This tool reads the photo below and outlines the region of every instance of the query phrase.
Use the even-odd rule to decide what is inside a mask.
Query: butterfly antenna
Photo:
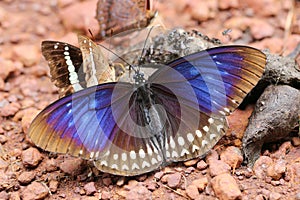
[[[93,34],[91,30],[89,28],[88,30],[89,34],[90,34],[93,41],[97,40],[96,39]]]
[[[129,63],[123,58],[118,55],[114,52],[108,48],[101,44],[97,44],[106,50],[110,52],[116,56],[130,67],[135,71],[136,74],[137,72],[137,71],[133,65]]]
[[[145,52],[146,45],[152,30],[153,30],[154,26],[152,26],[149,31],[145,40],[142,51],[140,57],[138,61],[139,65],[138,63],[138,72],[140,69],[140,63]]]

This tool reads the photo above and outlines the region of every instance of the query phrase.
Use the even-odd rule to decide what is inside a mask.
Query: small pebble
[[[167,185],[172,188],[177,188],[179,185],[181,181],[181,174],[177,172],[173,174],[169,174],[167,180]]]
[[[208,166],[207,164],[204,160],[200,160],[197,164],[197,169],[202,170],[206,169]]]

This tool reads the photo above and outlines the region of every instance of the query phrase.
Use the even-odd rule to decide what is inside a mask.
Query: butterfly
[[[99,24],[100,30],[99,34],[96,37],[97,40],[102,40],[107,37],[110,37],[119,33],[130,30],[139,28],[143,28],[149,25],[156,16],[157,12],[152,10],[153,4],[152,0],[126,0],[128,1],[120,0],[99,0],[97,4],[96,18]]]
[[[234,45],[217,47],[194,53],[177,59],[169,63],[160,66],[154,73],[147,77],[139,70],[154,63],[144,64],[140,66],[132,66],[134,73],[134,82],[109,82],[85,88],[62,98],[53,103],[40,112],[31,125],[28,134],[32,141],[39,147],[48,151],[68,154],[86,159],[91,159],[99,170],[113,174],[127,176],[132,176],[150,172],[173,162],[185,161],[197,157],[203,157],[219,140],[224,134],[228,127],[226,117],[241,103],[244,98],[258,82],[263,74],[266,63],[266,55],[258,50],[250,47]]]
[[[50,69],[51,79],[54,84],[59,88],[59,96],[62,97],[91,86],[101,83],[115,81],[115,72],[113,67],[111,67],[109,63],[103,54],[99,46],[94,43],[91,39],[82,35],[78,35],[79,48],[67,43],[64,43],[56,41],[43,41],[41,47],[42,53],[48,62]]]

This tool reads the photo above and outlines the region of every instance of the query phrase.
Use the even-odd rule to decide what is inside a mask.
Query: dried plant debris
[[[243,143],[243,151],[248,165],[252,166],[257,159],[260,155],[261,149],[264,143],[277,141],[288,137],[292,130],[299,126],[300,104],[300,92],[299,90],[287,85],[269,85],[266,89],[260,98],[259,98],[254,111],[250,119],[249,124],[244,134]]]

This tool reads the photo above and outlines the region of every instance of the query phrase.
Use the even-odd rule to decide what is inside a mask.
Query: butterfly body
[[[35,119],[30,126],[29,135],[34,143],[45,150],[62,153],[66,153],[86,159],[92,159],[98,169],[114,174],[129,176],[146,173],[173,162],[184,161],[192,158],[204,156],[219,140],[224,134],[228,127],[225,117],[239,105],[243,99],[259,81],[266,63],[266,57],[261,51],[245,46],[224,46],[210,49],[192,54],[175,60],[162,66],[147,78],[136,68],[133,83],[125,82],[110,82],[89,87],[64,97],[45,108]]]

